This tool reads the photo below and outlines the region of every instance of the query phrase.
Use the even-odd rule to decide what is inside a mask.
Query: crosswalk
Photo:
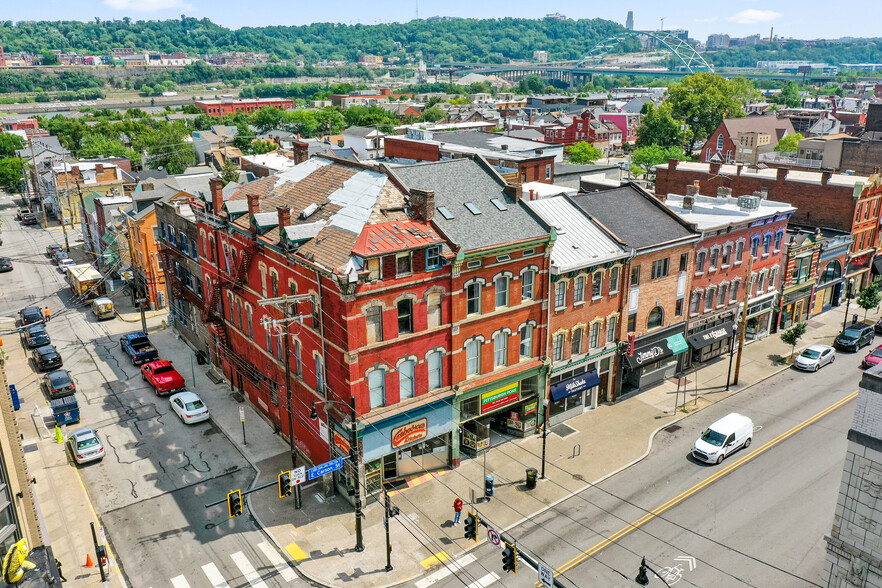
[[[265,580],[273,579],[272,585],[284,585],[293,581],[297,578],[296,573],[272,545],[267,542],[261,542],[257,546],[275,572],[264,579],[246,555],[241,550],[228,556],[239,572],[234,578],[227,579],[218,567],[214,561],[201,566],[202,576],[195,572],[189,578],[184,573],[169,579],[173,588],[196,588],[208,585],[214,588],[230,588],[231,582],[238,587],[250,586],[252,588],[270,588]],[[263,568],[264,564],[260,562],[259,567]],[[247,584],[242,582],[243,577]]]

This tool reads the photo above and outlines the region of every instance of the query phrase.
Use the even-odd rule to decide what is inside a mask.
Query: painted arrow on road
[[[689,571],[693,571],[697,565],[695,557],[689,556],[679,556],[674,559],[675,562],[680,561],[687,562],[689,567]]]

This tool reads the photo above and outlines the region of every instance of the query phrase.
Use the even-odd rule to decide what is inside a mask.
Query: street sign
[[[342,468],[343,464],[343,458],[336,458],[336,459],[323,463],[308,470],[308,478],[311,480],[323,475]]]
[[[538,568],[538,578],[540,583],[549,588],[553,587],[554,581],[554,577],[553,570],[544,564],[539,563]]]
[[[501,541],[499,533],[493,529],[488,528],[487,535],[488,541],[493,545],[497,547],[501,547]]]
[[[292,485],[298,485],[305,481],[306,477],[306,470],[305,466],[301,466],[291,470]]]
[[[244,422],[245,420],[245,411],[244,406],[240,406],[239,409],[239,415],[240,421]]]

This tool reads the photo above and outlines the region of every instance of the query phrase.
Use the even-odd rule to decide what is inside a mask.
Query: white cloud
[[[774,20],[782,16],[780,13],[770,10],[746,9],[733,16],[727,17],[727,20],[740,24],[755,24]]]
[[[123,11],[142,12],[146,13],[169,9],[176,9],[181,8],[186,9],[191,6],[186,4],[181,0],[104,0],[104,4],[110,8]]]

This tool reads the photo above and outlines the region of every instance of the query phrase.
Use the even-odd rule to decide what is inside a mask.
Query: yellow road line
[[[426,569],[428,569],[433,566],[446,560],[450,557],[448,553],[444,551],[442,551],[420,562],[422,566]]]
[[[858,396],[859,392],[855,391],[806,420],[732,463],[641,517],[603,540],[566,563],[555,572],[555,577],[571,569],[631,532],[688,498],[735,469],[741,466],[844,405]]]

